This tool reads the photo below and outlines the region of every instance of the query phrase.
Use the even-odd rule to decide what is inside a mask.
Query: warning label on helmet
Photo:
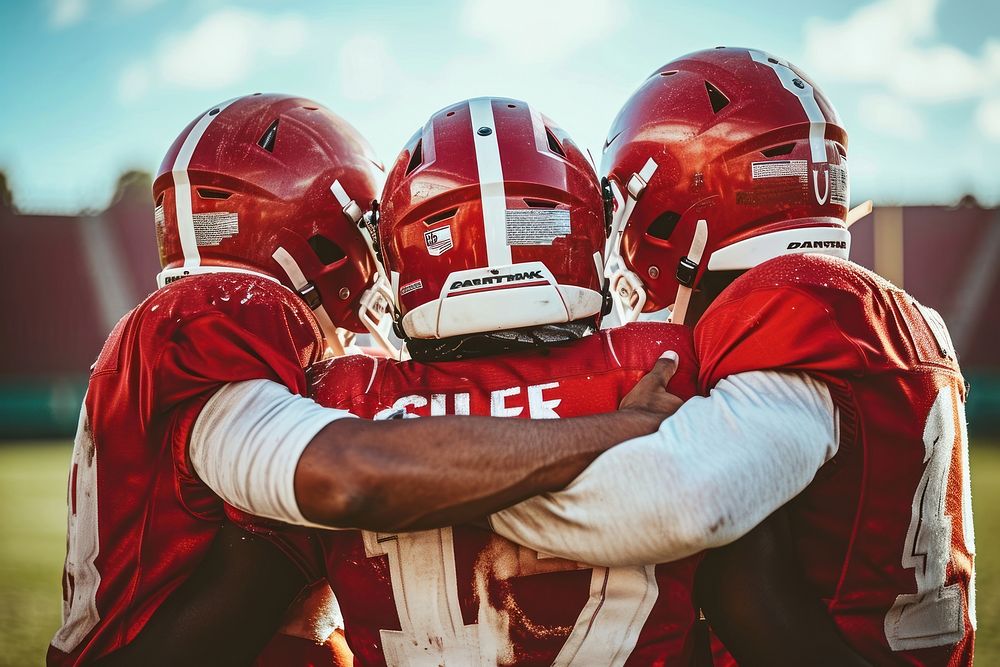
[[[513,246],[552,245],[555,239],[569,235],[571,231],[570,211],[563,209],[534,209],[509,209],[505,211],[506,235],[506,245]]]
[[[846,165],[842,165],[830,164],[829,168],[830,180],[830,203],[837,205],[848,206],[849,202],[849,190],[848,171]]]
[[[406,284],[405,284],[400,287],[399,291],[400,297],[423,288],[422,280],[419,279]]]
[[[232,237],[239,232],[238,215],[234,212],[214,212],[212,213],[196,213],[192,215],[196,241],[197,246],[218,246],[222,240]]]
[[[165,219],[164,211],[162,204],[159,205],[154,208],[154,221],[155,233],[158,247],[163,248],[163,242]]]
[[[752,179],[759,179],[787,177],[798,177],[804,181],[807,177],[808,173],[807,161],[803,160],[777,160],[779,161],[752,162]]]

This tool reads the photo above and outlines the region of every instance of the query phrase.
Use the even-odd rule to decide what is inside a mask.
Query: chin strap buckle
[[[311,310],[315,310],[322,305],[321,296],[318,290],[312,282],[307,282],[306,284],[296,289],[297,294],[304,300]]]
[[[677,281],[682,285],[689,288],[693,286],[697,275],[698,268],[698,264],[685,256],[680,261],[677,267],[676,276]]]

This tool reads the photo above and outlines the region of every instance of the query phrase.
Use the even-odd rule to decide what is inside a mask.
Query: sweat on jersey
[[[115,326],[92,370],[75,444],[69,483],[68,547],[63,580],[63,623],[53,639],[46,658],[50,665],[75,665],[101,657],[131,641],[165,599],[194,571],[221,525],[223,502],[195,476],[186,453],[190,432],[204,404],[225,384],[259,378],[279,383],[302,395],[308,388],[303,368],[319,359],[324,350],[321,333],[307,305],[285,287],[264,278],[233,273],[217,273],[184,278],[156,291]]]
[[[722,292],[695,327],[695,349],[700,362],[699,389],[706,393],[727,376],[754,371],[799,371],[826,382],[839,412],[841,441],[837,455],[821,468],[809,487],[789,504],[797,556],[810,586],[820,596],[847,642],[874,665],[971,665],[975,626],[974,547],[964,406],[965,386],[948,332],[939,315],[883,279],[851,262],[821,255],[789,255],[774,259],[746,272]]]

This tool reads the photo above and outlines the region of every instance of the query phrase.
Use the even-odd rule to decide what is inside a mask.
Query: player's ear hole
[[[324,265],[329,265],[339,261],[345,259],[347,256],[343,249],[338,245],[322,235],[317,235],[308,239],[308,243],[319,259]]]
[[[670,211],[660,214],[650,225],[646,232],[648,236],[665,241],[669,240],[680,218],[680,214]]]

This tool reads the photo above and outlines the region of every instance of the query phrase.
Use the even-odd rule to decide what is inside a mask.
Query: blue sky
[[[6,34],[0,45],[3,70],[0,168],[8,174],[17,204],[24,210],[57,211],[104,207],[123,169],[155,170],[165,149],[190,119],[217,101],[254,91],[287,92],[312,97],[346,117],[367,136],[383,160],[390,163],[405,140],[435,110],[458,99],[491,94],[526,99],[562,125],[596,156],[615,112],[649,71],[681,54],[718,45],[752,46],[776,53],[805,68],[835,103],[849,131],[854,198],[873,197],[877,202],[948,203],[969,192],[988,205],[1000,202],[1000,3],[969,0],[845,0],[836,3],[719,1],[683,2],[632,0],[425,0],[418,2],[309,2],[186,0],[45,0],[3,3],[0,15]]]

